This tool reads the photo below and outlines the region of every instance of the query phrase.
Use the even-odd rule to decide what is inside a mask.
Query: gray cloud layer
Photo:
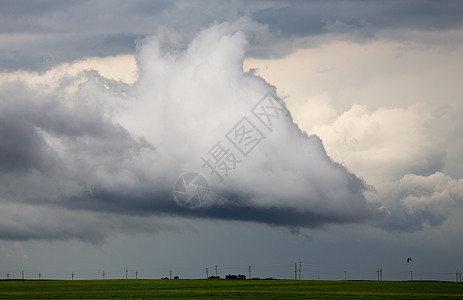
[[[444,6],[441,2],[431,1],[378,1],[366,6],[364,1],[341,2],[337,1],[276,1],[231,2],[227,3],[220,1],[175,2],[167,1],[71,1],[42,1],[38,3],[27,1],[1,1],[0,6],[0,33],[2,37],[2,46],[0,50],[0,68],[5,70],[29,69],[42,71],[60,62],[71,61],[90,56],[102,56],[133,53],[136,40],[155,33],[161,28],[170,28],[177,32],[177,38],[182,41],[184,46],[199,29],[207,26],[215,20],[220,22],[231,21],[241,16],[248,16],[255,21],[269,26],[269,35],[252,41],[252,47],[248,49],[249,55],[259,57],[278,56],[286,54],[296,47],[310,44],[307,38],[320,36],[327,33],[342,34],[357,40],[367,40],[373,38],[379,30],[410,29],[431,31],[456,28],[461,28],[463,7],[460,1],[446,1]]]

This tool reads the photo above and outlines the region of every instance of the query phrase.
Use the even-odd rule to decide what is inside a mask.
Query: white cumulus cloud
[[[172,216],[257,222],[294,228],[305,227],[318,227],[331,223],[358,223],[378,218],[382,215],[364,196],[366,187],[363,181],[328,156],[319,137],[302,132],[292,119],[283,102],[274,96],[277,89],[259,77],[243,71],[243,63],[249,39],[265,32],[265,28],[244,17],[232,23],[217,23],[200,31],[186,48],[163,31],[140,42],[137,55],[138,75],[135,83],[129,84],[104,77],[95,70],[69,74],[49,71],[38,85],[14,76],[6,76],[0,91],[0,118],[2,125],[0,132],[0,168],[1,172],[0,199],[1,213],[10,216],[1,218],[4,239],[62,239],[75,238],[93,242],[101,241],[113,231],[147,232],[172,226],[149,220]],[[200,172],[210,183],[210,197],[206,204],[196,209],[183,208],[174,201],[172,191],[175,181],[186,172]],[[227,153],[228,168],[218,163],[211,154],[219,145]],[[84,224],[98,224],[99,231],[92,231]]]

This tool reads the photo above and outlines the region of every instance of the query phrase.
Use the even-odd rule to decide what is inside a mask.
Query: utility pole
[[[301,261],[299,261],[299,280],[301,280],[301,278],[302,266]]]
[[[70,280],[74,280],[74,273],[72,271],[71,277],[72,279]]]
[[[205,269],[206,273],[206,279],[208,279],[209,278],[208,273],[208,269],[210,269],[206,267]]]
[[[128,279],[128,271],[126,267],[125,274],[125,279]]]
[[[22,280],[24,280],[24,271],[22,269]]]
[[[172,272],[171,268],[169,272],[170,276],[170,279],[172,279]]]
[[[7,273],[7,280],[9,280],[9,273]]]
[[[345,280],[347,280],[347,271],[344,271],[345,275]]]
[[[137,269],[135,273],[136,275],[136,279],[138,279],[138,273]]]
[[[413,271],[410,271],[411,279],[412,282],[413,280]]]
[[[379,268],[377,268],[377,281],[379,281]]]
[[[248,277],[249,275],[248,279],[251,279],[251,266],[248,266]]]
[[[378,281],[382,281],[382,268],[378,268],[377,271],[377,279]]]
[[[216,279],[218,279],[218,276],[217,265],[215,265],[215,269]]]
[[[103,281],[105,278],[105,274],[104,270],[102,274],[103,276]]]
[[[297,265],[295,262],[294,266],[295,280],[297,280]]]
[[[38,275],[39,277],[39,282],[41,279],[41,273],[40,271]]]

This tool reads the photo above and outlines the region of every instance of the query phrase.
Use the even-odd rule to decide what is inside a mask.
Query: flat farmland
[[[131,279],[127,280],[76,280],[72,281],[64,280],[23,281],[19,280],[0,281],[0,299],[183,299],[187,298],[202,299],[330,299],[336,298],[367,299],[463,299],[463,283],[449,282],[428,282],[348,281],[305,281],[283,280],[158,280]]]

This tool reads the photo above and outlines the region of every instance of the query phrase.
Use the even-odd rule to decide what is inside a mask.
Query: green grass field
[[[340,298],[367,299],[463,299],[463,283],[441,282],[402,282],[350,281],[301,281],[279,280],[142,280],[86,280],[64,281],[0,281],[0,299],[165,299],[188,298],[203,299],[207,298],[216,299],[324,299]]]

